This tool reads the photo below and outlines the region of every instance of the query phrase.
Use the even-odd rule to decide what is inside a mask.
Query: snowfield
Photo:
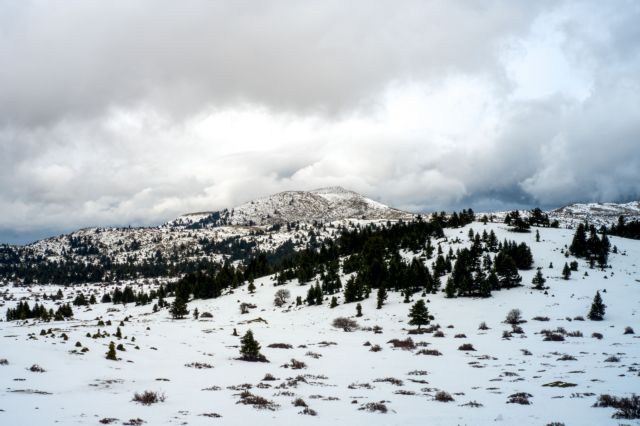
[[[556,421],[569,425],[595,425],[640,424],[640,420],[612,419],[615,409],[592,407],[600,393],[623,397],[640,391],[640,335],[623,333],[628,325],[640,334],[640,241],[609,237],[619,252],[609,256],[610,270],[590,269],[583,259],[567,282],[560,275],[567,258],[560,251],[571,243],[573,230],[540,228],[541,242],[535,242],[535,229],[527,234],[508,232],[505,225],[475,223],[459,229],[444,229],[449,240],[441,242],[444,251],[468,246],[467,230],[494,230],[499,238],[525,242],[532,248],[535,264],[547,277],[548,295],[530,288],[535,269],[521,272],[523,287],[495,292],[489,299],[445,298],[443,292],[423,297],[445,337],[430,334],[408,335],[409,306],[398,293],[390,292],[385,306],[377,311],[375,293],[362,302],[363,317],[355,318],[355,303],[342,304],[342,295],[338,294],[339,305],[331,310],[327,296],[322,306],[295,306],[296,295],[305,298],[308,287],[293,281],[275,288],[271,276],[256,280],[256,294],[249,294],[246,284],[216,299],[190,301],[188,309],[212,313],[212,318],[172,320],[166,309],[153,314],[151,306],[100,304],[74,309],[74,320],[45,323],[33,321],[0,322],[0,360],[7,359],[7,365],[0,365],[0,425],[89,424],[135,424],[139,418],[148,424],[231,425],[336,424],[365,425],[545,425]],[[32,304],[43,292],[54,294],[60,286],[25,287],[0,286],[3,297],[0,318],[23,297]],[[238,361],[240,338],[232,335],[235,328],[240,336],[251,328],[269,363]],[[521,324],[524,334],[505,339],[502,332],[512,328],[503,322],[508,311],[518,307],[527,322]],[[587,315],[596,289],[600,291],[607,309],[604,321],[576,320]],[[98,298],[114,285],[90,284],[62,289],[69,303],[79,290]],[[272,402],[271,410],[238,403],[244,388]],[[147,406],[131,401],[135,393],[147,390],[164,393],[166,400]],[[566,336],[564,341],[544,341],[540,330],[560,328],[583,337]],[[331,325],[336,317],[354,318],[361,328],[348,333]],[[283,287],[291,290],[291,302],[279,309],[273,305],[274,292]],[[127,351],[118,351],[119,362],[104,359],[109,342],[122,343]],[[388,341],[412,337],[415,349],[394,348]],[[530,393],[529,406],[508,402],[511,394]],[[299,397],[318,415],[302,415],[303,407],[292,404]],[[438,390],[448,392],[454,400],[446,403],[433,399]],[[293,359],[304,362],[306,369],[283,368]],[[366,410],[369,403],[382,403],[387,413]],[[240,314],[239,304],[244,302],[256,305],[248,314]],[[90,338],[98,329],[112,334],[108,338]],[[440,351],[440,356],[418,354],[423,349]],[[275,342],[293,346],[289,349],[267,347]],[[111,320],[112,326],[98,327],[98,319]],[[43,367],[44,372],[29,371],[33,363]],[[468,342],[476,351],[457,349]],[[211,368],[194,368],[191,363],[208,364]],[[136,284],[147,290],[159,284]],[[113,337],[119,325],[124,338]],[[602,340],[591,337],[593,332],[603,334]],[[549,321],[535,321],[533,317],[548,317]],[[40,335],[42,330],[52,329],[52,334]],[[380,345],[381,351],[371,351],[372,345]],[[265,382],[266,373],[277,379]],[[478,330],[483,321],[490,329]],[[378,325],[382,333],[372,331]]]

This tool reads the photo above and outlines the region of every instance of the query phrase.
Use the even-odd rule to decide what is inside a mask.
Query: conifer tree
[[[377,309],[381,309],[384,303],[387,298],[387,292],[384,286],[385,285],[383,285],[378,288],[377,295]]]
[[[175,298],[170,308],[170,312],[174,320],[175,319],[181,319],[189,313],[187,309],[187,303],[184,297],[179,293],[177,293]]]
[[[429,314],[428,309],[423,299],[419,299],[410,309],[409,316],[410,319],[409,324],[418,326],[419,331],[422,325],[428,325],[432,318]]]
[[[356,312],[356,317],[362,317],[362,307],[360,303],[357,303],[356,308],[357,314]]]
[[[601,297],[599,291],[597,291],[592,303],[590,310],[588,314],[588,318],[593,321],[598,321],[603,320],[605,314],[605,310],[606,306],[603,302]]]
[[[336,296],[331,297],[330,308],[334,308],[338,306],[337,300]]]
[[[455,287],[454,281],[452,277],[449,277],[448,279],[444,290],[447,298],[451,298],[455,297],[456,288]]]
[[[571,270],[568,264],[565,262],[562,272],[562,275],[565,280],[569,280],[569,278],[571,275]]]
[[[260,345],[255,339],[251,330],[248,330],[245,334],[241,339],[241,347],[240,349],[241,359],[249,361],[257,361],[265,358],[260,353]]]
[[[250,293],[253,294],[255,292],[256,288],[255,284],[254,283],[253,279],[250,279],[249,282],[248,288],[247,288]]]
[[[195,320],[198,320],[199,316],[199,312],[198,308],[195,308],[194,313],[193,311],[193,316]]]
[[[537,272],[532,280],[533,288],[537,290],[543,290],[546,280],[544,277],[540,268],[538,268]]]
[[[110,342],[108,351],[106,354],[106,359],[110,360],[117,361],[117,358],[115,346],[114,341]]]

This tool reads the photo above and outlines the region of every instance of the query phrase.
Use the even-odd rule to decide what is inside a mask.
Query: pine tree
[[[252,295],[255,292],[256,288],[255,284],[254,283],[253,279],[250,279],[249,281],[248,290]]]
[[[322,305],[323,299],[323,292],[321,287],[320,284],[316,284],[315,291],[314,289],[315,297],[315,304],[318,305]]]
[[[603,302],[601,297],[599,291],[597,291],[592,303],[588,316],[589,320],[598,321],[603,320],[605,314],[605,310],[606,306]]]
[[[331,299],[330,306],[330,308],[334,308],[338,306],[337,298],[334,295]]]
[[[264,358],[260,353],[260,345],[255,339],[251,330],[248,330],[245,334],[241,339],[241,347],[240,349],[241,359],[249,361],[256,361],[260,360]]]
[[[384,286],[384,285],[380,287],[379,286],[377,293],[377,309],[381,309],[384,303],[387,298],[387,292]]]
[[[540,242],[540,234],[538,230],[536,230],[535,238],[536,242]]]
[[[538,268],[537,272],[532,280],[533,288],[537,290],[543,290],[546,280],[543,275],[540,268]]]
[[[123,338],[122,337],[122,335],[120,327],[117,327],[116,334],[115,332],[115,337],[117,337],[119,339]]]
[[[562,275],[565,280],[569,280],[569,278],[571,275],[571,270],[568,264],[565,262],[562,272]]]
[[[357,303],[356,308],[357,314],[356,312],[356,317],[362,317],[362,307],[360,303]]]
[[[453,278],[449,277],[448,279],[444,290],[447,298],[451,298],[455,297],[455,292],[456,290]]]
[[[194,313],[193,311],[193,316],[195,320],[198,320],[199,316],[199,312],[198,308],[195,308]]]
[[[110,342],[108,351],[106,354],[106,359],[110,360],[117,361],[117,358],[115,346],[114,341]]]
[[[428,309],[423,299],[419,299],[410,309],[409,316],[410,320],[409,323],[411,325],[417,325],[419,331],[422,325],[428,325],[432,318],[429,314]]]
[[[182,295],[178,293],[175,298],[170,308],[170,312],[174,320],[175,319],[181,319],[190,312],[187,309],[187,303],[185,299]]]

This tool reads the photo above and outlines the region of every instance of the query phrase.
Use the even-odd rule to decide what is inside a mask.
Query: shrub
[[[274,305],[278,307],[281,307],[285,305],[291,296],[289,290],[285,289],[281,289],[277,290],[274,296]]]
[[[358,323],[354,320],[344,317],[339,317],[334,319],[332,323],[333,327],[337,328],[342,329],[346,332],[350,332],[356,329],[358,329]]]
[[[297,360],[292,358],[289,364],[282,365],[284,366],[282,367],[289,368],[289,367],[292,369],[303,369],[307,367],[306,363]]]
[[[491,329],[487,326],[486,322],[482,321],[479,326],[478,329],[481,330],[487,330]]]
[[[272,374],[268,373],[267,372],[262,380],[263,381],[273,381],[277,380]]]
[[[433,333],[433,337],[436,337],[441,338],[445,337],[445,334],[440,330],[438,330]]]
[[[7,359],[1,358],[0,361],[0,365],[8,365],[9,363]]]
[[[373,352],[377,352],[382,351],[382,350],[381,346],[376,344],[376,345],[371,346],[370,351]]]
[[[387,413],[388,410],[385,404],[381,402],[370,402],[363,405],[359,408],[359,410],[363,410],[373,412]]]
[[[605,394],[599,396],[598,400],[594,405],[594,407],[609,407],[616,408],[617,410],[612,417],[622,419],[640,419],[640,396],[633,394],[629,397],[618,398]]]
[[[200,318],[213,318],[213,315],[209,312],[206,311],[200,314]]]
[[[438,391],[434,396],[434,400],[441,402],[449,402],[454,401],[454,398],[448,393],[444,391]]]
[[[191,363],[185,364],[185,367],[188,367],[198,369],[209,369],[213,368],[213,366],[207,363],[193,362]]]
[[[394,348],[400,348],[406,350],[411,350],[415,349],[416,346],[413,340],[409,337],[409,338],[402,340],[397,339],[393,339],[387,342],[392,344]]]
[[[46,370],[37,364],[33,364],[32,366],[28,368],[29,371],[34,372],[42,373],[46,371]]]
[[[601,333],[593,332],[595,333],[592,333],[591,337],[600,340],[604,337],[603,336]]]
[[[297,398],[291,402],[296,407],[306,407],[308,406],[306,402],[301,398]]]
[[[456,338],[466,338],[467,336],[465,334],[461,333],[462,334],[457,334],[453,337]]]
[[[317,415],[317,412],[314,410],[308,407],[306,407],[299,413],[301,414],[315,416]]]
[[[459,346],[458,350],[465,351],[475,351],[475,349],[472,344],[468,343],[462,344],[464,345]]]
[[[532,318],[532,319],[536,321],[546,322],[550,320],[550,318],[549,317],[537,316]]]
[[[577,360],[574,356],[566,354],[563,355],[556,360],[560,361],[575,361]]]
[[[435,349],[423,349],[416,352],[416,355],[424,355],[437,356],[441,356],[442,354],[441,352]]]
[[[272,348],[287,349],[291,349],[294,347],[290,344],[282,343],[273,343],[269,345],[266,347]]]
[[[521,311],[518,309],[511,309],[513,310],[509,311],[506,317],[504,322],[508,324],[515,325],[519,324],[523,322],[522,317]]]
[[[614,355],[612,355],[610,356],[603,361],[605,362],[620,362],[620,358]]]
[[[516,393],[509,396],[508,399],[507,403],[513,403],[523,405],[529,405],[532,403],[528,400],[533,396],[531,394],[523,392],[518,392],[520,393]]]
[[[374,382],[378,382],[380,383],[384,382],[392,384],[398,386],[403,386],[403,382],[402,380],[391,377],[386,377],[388,378],[383,378],[375,379]]]
[[[279,406],[271,401],[270,401],[263,397],[255,395],[250,393],[247,389],[240,394],[240,399],[237,403],[239,404],[250,405],[258,409],[265,409],[273,411]]]
[[[626,328],[625,326],[624,333],[622,334],[626,335],[630,334],[634,334],[634,331],[632,327],[628,326]]]
[[[141,393],[135,393],[132,401],[140,403],[144,405],[149,405],[160,402],[164,402],[166,398],[164,394],[153,391],[148,391],[148,390]]]
[[[561,334],[550,332],[548,333],[546,333],[544,338],[543,341],[564,341],[565,339],[563,335]]]

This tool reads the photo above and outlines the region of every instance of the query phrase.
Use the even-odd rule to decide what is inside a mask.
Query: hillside
[[[423,298],[434,318],[428,333],[409,336],[409,307],[399,292],[390,291],[383,308],[377,310],[375,293],[361,302],[363,317],[356,317],[356,303],[345,303],[343,291],[336,293],[337,307],[330,308],[328,295],[320,306],[296,305],[297,295],[304,299],[311,284],[301,285],[294,279],[276,288],[274,275],[256,279],[254,295],[245,283],[215,299],[189,301],[187,319],[173,320],[167,308],[154,312],[151,305],[99,303],[84,307],[74,306],[74,319],[44,323],[37,320],[1,322],[0,376],[7,382],[0,391],[0,422],[13,425],[50,423],[65,424],[159,424],[170,423],[195,425],[260,423],[266,425],[297,424],[379,424],[432,425],[545,424],[588,425],[640,424],[638,420],[613,419],[614,409],[592,407],[600,395],[627,396],[638,390],[640,347],[636,334],[625,334],[625,327],[632,325],[637,333],[640,304],[640,241],[611,237],[619,252],[610,256],[608,269],[590,269],[585,260],[565,257],[563,250],[572,240],[573,230],[540,228],[541,241],[536,243],[534,233],[510,233],[504,224],[475,222],[460,228],[447,228],[443,237],[433,241],[445,253],[472,246],[466,235],[471,228],[478,233],[494,231],[498,240],[511,239],[531,246],[535,267],[541,267],[549,289],[540,292],[530,288],[535,269],[520,271],[523,286],[492,292],[492,298],[447,298],[443,292],[411,295],[411,303]],[[80,293],[100,297],[116,288],[113,284],[70,287],[46,286],[4,287],[0,318],[21,299],[53,307],[72,300]],[[239,361],[240,337],[251,328],[269,363]],[[595,291],[599,289],[608,308],[603,321],[585,321]],[[162,393],[167,399],[147,407],[132,401],[134,393],[147,390]],[[403,260],[421,259],[433,271],[436,258],[428,259],[424,250],[401,252]],[[353,318],[360,326],[350,333],[330,325],[337,317]],[[521,309],[524,321],[518,331],[504,322],[507,311]],[[561,277],[562,264],[573,259],[580,264],[568,281]],[[118,361],[104,359],[110,341],[123,344],[124,351],[117,351]],[[291,296],[282,308],[273,305],[275,291],[289,289]],[[158,290],[159,283],[123,282],[143,291]],[[45,300],[44,293],[51,295],[61,289],[63,301]],[[391,343],[411,338],[412,346],[404,349]],[[544,341],[550,330],[562,340]],[[37,363],[45,372],[28,370]],[[201,315],[196,321],[192,315],[197,307]],[[240,304],[251,304],[243,315]],[[351,274],[340,274],[343,284]],[[463,344],[471,344],[471,349],[459,350]],[[120,327],[123,338],[113,336]],[[441,402],[448,393],[453,401]]]

